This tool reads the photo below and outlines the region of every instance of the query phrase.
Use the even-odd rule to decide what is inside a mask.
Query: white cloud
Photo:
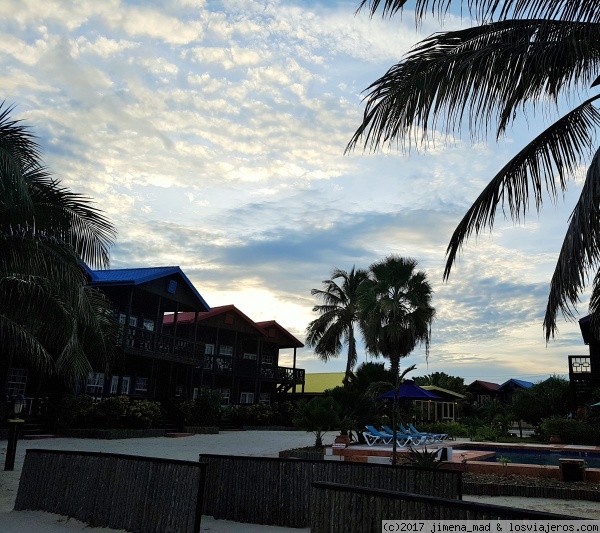
[[[113,255],[113,266],[181,264],[211,304],[233,303],[256,320],[274,318],[301,338],[307,323],[313,318],[310,291],[335,267],[365,266],[390,253],[415,256],[431,276],[438,313],[429,368],[452,372],[510,373],[558,371],[562,357],[579,347],[561,344],[545,349],[540,323],[549,280],[568,214],[580,189],[583,171],[559,208],[528,217],[526,226],[516,228],[498,218],[493,236],[469,240],[447,284],[441,282],[447,242],[457,222],[488,181],[523,142],[523,132],[496,146],[474,145],[437,133],[426,151],[400,154],[394,148],[375,154],[343,153],[361,118],[360,92],[413,45],[417,39],[411,14],[390,21],[354,14],[355,3],[345,1],[335,5],[268,1],[187,1],[133,5],[126,1],[7,1],[0,3],[1,88],[39,137],[50,168],[75,191],[92,196],[119,228],[119,239]],[[323,368],[306,350],[299,355],[309,369]],[[581,343],[570,324],[564,328],[569,343]],[[420,34],[431,34],[438,26],[427,21]],[[343,357],[323,370],[344,369]],[[458,27],[459,21],[450,17],[447,27]],[[422,365],[423,353],[411,356]]]

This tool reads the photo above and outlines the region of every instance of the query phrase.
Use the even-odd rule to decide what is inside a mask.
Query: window
[[[130,390],[130,376],[122,376],[121,390],[120,394],[124,395],[128,395]],[[118,390],[118,384],[120,376],[116,375],[113,375],[111,381],[110,390],[110,394],[116,395]]]
[[[21,369],[11,368],[8,373],[7,394],[8,398],[19,395],[25,395],[26,384],[27,380],[27,369]]]
[[[244,354],[243,352],[243,359],[256,361],[257,357],[258,356],[254,353],[249,353],[245,352]]]
[[[205,344],[205,348],[204,353],[206,355],[212,355],[215,353],[214,350],[214,344]]]
[[[265,364],[272,365],[273,363],[273,356],[271,355],[263,355],[262,359],[262,363]]]
[[[240,403],[243,404],[253,404],[254,402],[254,393],[248,392],[242,392],[240,396]]]
[[[129,324],[132,328],[137,326],[137,317],[132,315],[129,318]],[[124,313],[120,313],[119,318],[119,323],[123,325],[125,324],[126,320],[126,314]]]
[[[221,395],[221,405],[229,405],[230,401],[230,389],[220,389]]]
[[[154,321],[149,319],[144,319],[143,322],[143,329],[151,331],[154,331]]]
[[[221,345],[219,348],[219,355],[223,356],[227,356],[229,357],[233,356],[233,346],[227,345]]]
[[[148,378],[144,377],[138,377],[136,378],[135,387],[135,393],[138,394],[143,393],[147,393],[148,391]]]
[[[88,375],[86,386],[86,393],[96,395],[103,394],[105,373],[91,372]]]
[[[260,393],[259,399],[259,403],[262,404],[269,404],[270,402],[270,394],[268,393]]]
[[[195,400],[198,398],[199,389],[196,386],[194,389],[193,387],[193,392],[192,399]]]
[[[176,385],[175,394],[178,397],[182,396],[184,392],[184,386],[182,385]]]

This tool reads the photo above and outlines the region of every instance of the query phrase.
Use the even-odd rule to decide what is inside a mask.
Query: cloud
[[[584,350],[576,324],[560,324],[561,336],[546,348],[541,326],[548,286],[570,209],[581,188],[581,175],[565,196],[565,203],[540,214],[529,213],[524,226],[515,226],[498,212],[494,233],[467,242],[447,284],[442,282],[446,247],[455,226],[492,176],[528,138],[528,131],[519,131],[498,145],[474,144],[438,133],[427,149],[402,153],[391,147],[370,155],[359,150],[344,156],[344,148],[362,119],[361,92],[412,47],[417,38],[411,12],[390,21],[354,14],[355,2],[320,3],[237,0],[225,1],[132,2],[115,0],[67,4],[57,1],[9,0],[0,4],[1,86],[18,113],[38,135],[48,165],[67,186],[92,197],[117,225],[120,234],[112,255],[113,266],[180,265],[212,306],[232,302],[255,320],[274,318],[302,340],[307,323],[314,318],[311,292],[334,268],[365,267],[391,253],[415,257],[434,285],[437,312],[429,369],[474,375],[538,374],[566,368],[566,354]],[[307,347],[298,357],[309,371],[344,370],[343,357],[323,367]],[[425,353],[419,349],[410,358],[426,369]],[[436,22],[426,22],[420,30],[422,36],[438,30]],[[451,15],[446,30],[464,24]]]

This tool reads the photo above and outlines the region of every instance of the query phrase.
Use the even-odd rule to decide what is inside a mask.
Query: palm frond
[[[588,269],[596,267],[600,258],[600,250],[597,245],[600,240],[600,149],[598,149],[588,169],[585,181],[578,201],[571,215],[569,224],[551,281],[550,290],[544,321],[544,328],[547,340],[554,336],[557,330],[556,320],[559,310],[567,318],[573,318],[573,309],[579,301],[579,292],[586,286]],[[590,308],[593,314],[598,307],[597,295],[593,293]],[[597,285],[598,276],[594,281],[594,289]]]
[[[347,146],[346,152],[351,151],[364,139],[363,148],[374,150],[385,144],[396,144],[405,149],[428,142],[428,133],[438,129],[445,133],[459,131],[467,118],[472,138],[483,137],[494,124],[497,136],[501,135],[519,111],[524,111],[528,103],[535,109],[540,106],[556,106],[560,93],[567,89],[587,88],[595,79],[600,65],[600,25],[589,25],[573,22],[557,22],[547,25],[538,20],[513,21],[509,20],[462,30],[434,35],[423,41],[399,63],[367,88],[366,104],[362,122]]]
[[[492,229],[498,205],[504,209],[506,204],[511,218],[517,223],[526,213],[532,195],[538,212],[541,206],[545,189],[555,200],[559,189],[564,192],[568,179],[572,176],[581,160],[589,154],[596,129],[600,124],[600,112],[592,105],[597,96],[589,99],[560,119],[533,140],[525,147],[500,170],[474,202],[454,231],[447,249],[447,260],[443,279],[448,278],[459,251],[472,233],[479,234],[487,228]]]
[[[440,18],[445,16],[453,4],[465,9],[468,14],[479,21],[492,20],[505,20],[509,18],[538,18],[552,20],[578,20],[591,23],[600,22],[597,2],[593,0],[535,0],[531,1],[513,0],[451,0],[414,0],[415,19],[418,23],[427,16],[428,12]],[[382,18],[391,17],[404,9],[409,0],[361,0],[357,9],[357,13],[365,8],[372,18],[381,6]]]
[[[32,333],[31,330],[0,312],[0,347],[5,355],[11,354],[23,356],[27,360],[36,368],[42,371],[51,373],[53,369],[53,361],[50,354],[44,346],[39,340],[37,336]]]

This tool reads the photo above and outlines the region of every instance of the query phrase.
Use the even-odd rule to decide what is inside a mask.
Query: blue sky
[[[467,135],[436,142],[425,151],[404,154],[388,147],[375,154],[358,151],[344,156],[344,148],[362,119],[361,92],[423,37],[441,29],[435,19],[425,21],[417,33],[411,12],[390,21],[354,14],[356,2],[243,0],[209,1],[183,0],[167,2],[2,0],[0,10],[0,94],[37,133],[48,166],[64,184],[93,198],[118,228],[119,236],[112,253],[112,267],[180,265],[210,305],[234,304],[256,321],[275,319],[302,340],[315,303],[309,292],[328,278],[332,268],[366,267],[391,253],[415,257],[433,285],[437,314],[428,364],[421,349],[401,363],[418,365],[416,375],[440,371],[472,379],[502,382],[511,377],[536,381],[567,370],[567,354],[586,354],[577,323],[559,322],[559,336],[547,346],[541,327],[549,283],[570,212],[579,193],[582,176],[576,177],[564,199],[555,206],[549,201],[539,218],[533,210],[521,227],[498,216],[494,232],[469,241],[448,283],[442,282],[446,246],[456,224],[493,174],[543,127],[543,115],[521,122],[498,143],[471,143]],[[323,364],[306,348],[298,352],[298,364],[310,372],[343,371],[345,357]],[[445,30],[469,23],[449,16]],[[585,316],[588,303],[584,295],[579,311]]]

